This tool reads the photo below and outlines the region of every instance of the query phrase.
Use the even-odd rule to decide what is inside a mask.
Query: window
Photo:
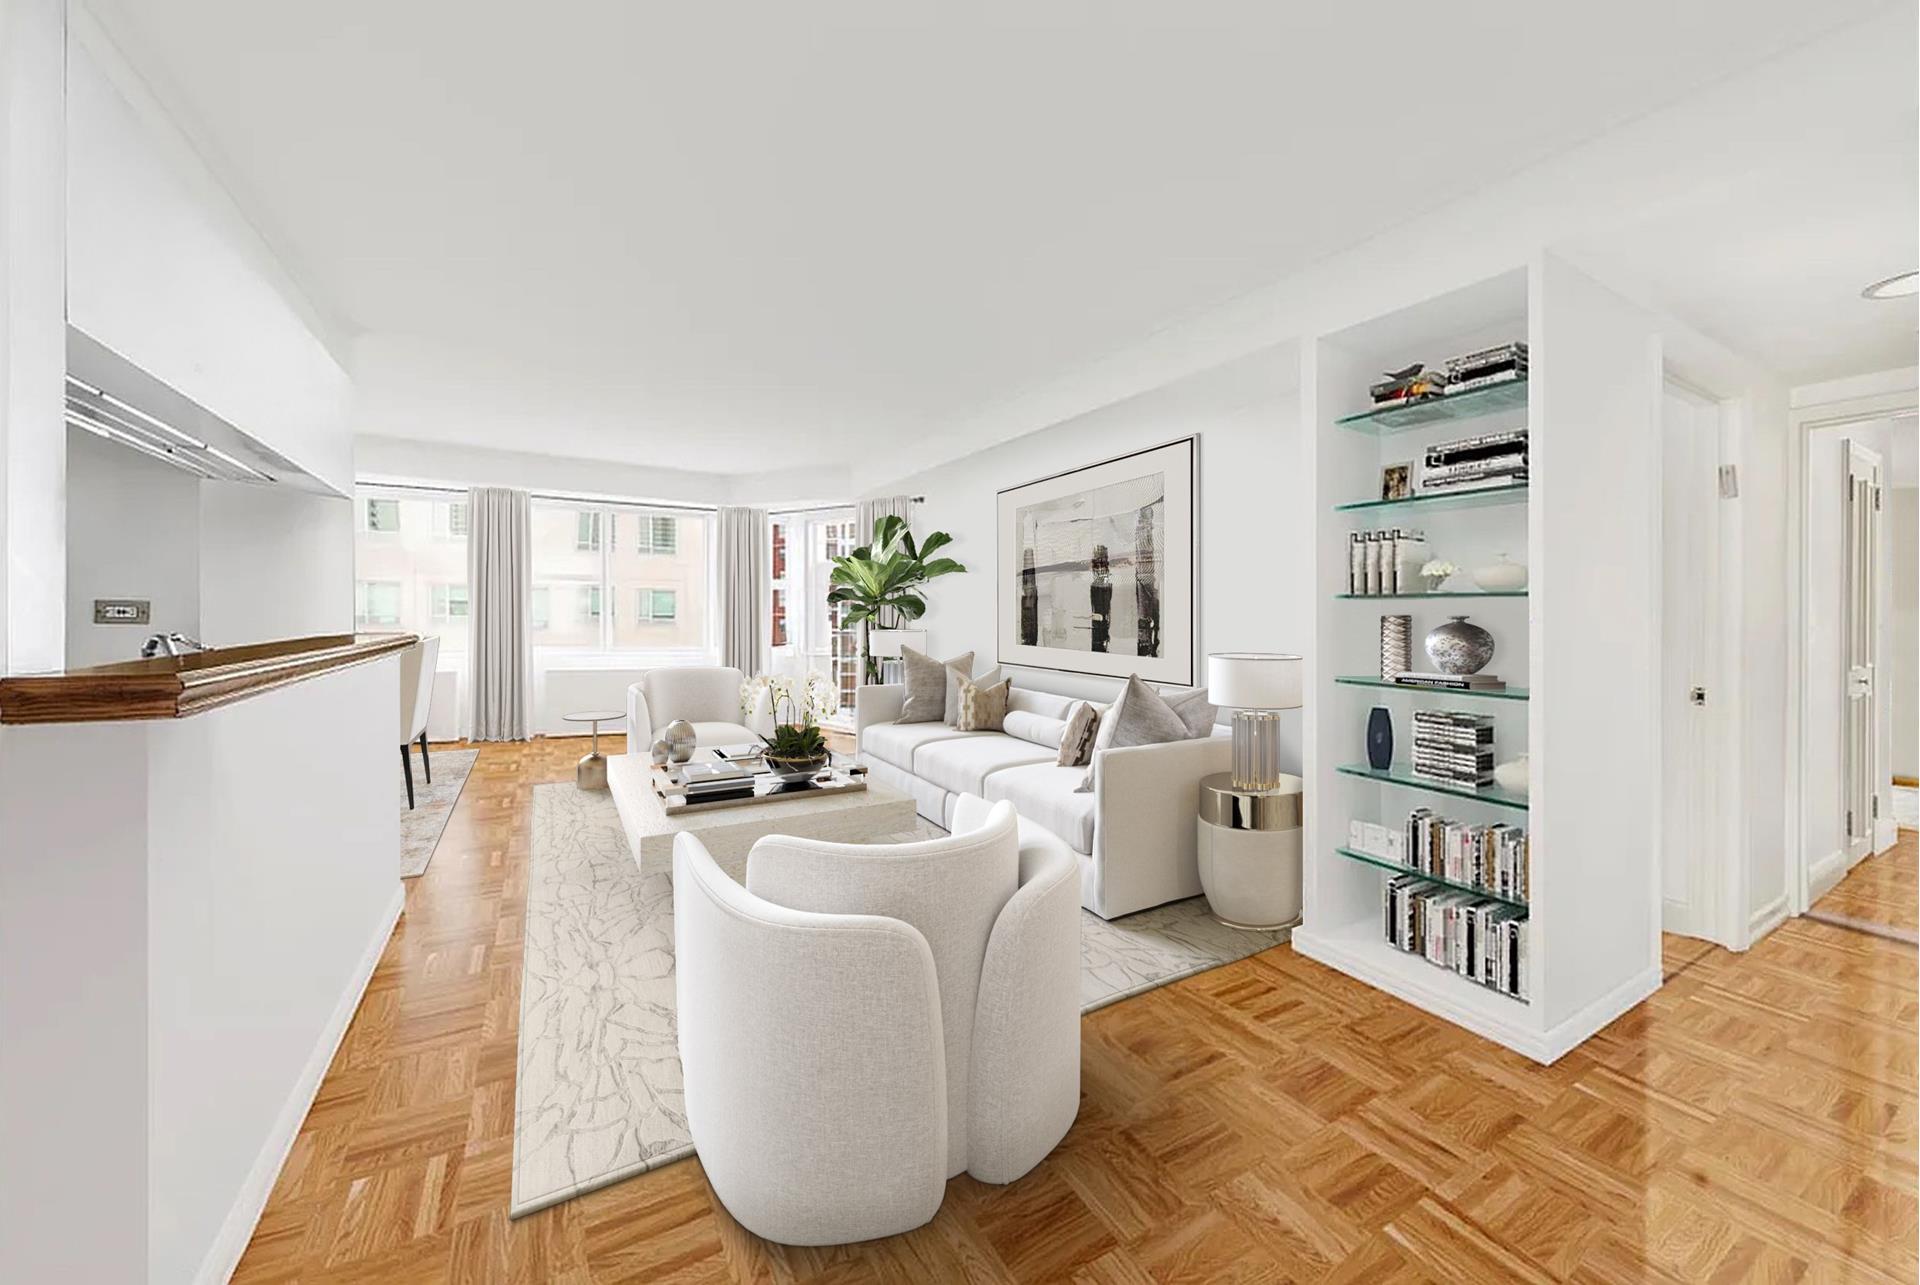
[[[671,622],[677,618],[677,592],[670,589],[639,588],[636,593],[636,619],[640,621]]]
[[[842,607],[826,602],[833,560],[859,546],[853,509],[828,509],[774,515],[771,520],[772,589],[770,642],[780,660],[798,659],[809,669],[828,675],[839,692],[843,709],[850,708],[861,678],[859,629],[842,625]]]
[[[659,513],[641,507],[537,500],[533,507],[533,596],[531,629],[537,649],[536,665],[568,664],[562,650],[607,653],[648,663],[711,663],[714,646],[707,606],[710,597],[711,517],[697,513]]]
[[[362,529],[369,532],[396,532],[400,530],[400,503],[396,498],[364,498],[362,509]]]
[[[453,501],[435,506],[436,532],[441,538],[463,540],[468,536],[469,520],[469,507],[467,501]]]
[[[576,549],[580,551],[598,551],[601,547],[601,525],[604,514],[593,511],[583,511],[578,514]]]
[[[431,618],[435,624],[443,624],[453,619],[468,619],[469,613],[468,587],[464,584],[439,584],[431,587]]]
[[[356,581],[356,627],[395,628],[401,624],[401,585],[393,581]]]
[[[678,518],[659,516],[643,517],[637,522],[638,534],[637,552],[670,555],[678,550]]]

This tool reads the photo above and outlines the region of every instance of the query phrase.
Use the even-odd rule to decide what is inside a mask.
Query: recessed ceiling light
[[[1912,296],[1920,291],[1920,272],[1910,271],[1875,282],[1861,291],[1862,297],[1870,299],[1882,299]]]

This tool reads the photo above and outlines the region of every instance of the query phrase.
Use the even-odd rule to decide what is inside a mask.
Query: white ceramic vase
[[[1473,573],[1475,581],[1480,589],[1490,592],[1511,592],[1524,589],[1528,582],[1528,571],[1525,565],[1513,561],[1503,553],[1497,561],[1478,568]]]

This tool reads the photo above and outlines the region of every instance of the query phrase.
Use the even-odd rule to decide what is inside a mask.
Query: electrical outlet
[[[93,619],[95,624],[112,625],[148,625],[151,619],[150,600],[138,599],[95,599],[93,606]]]

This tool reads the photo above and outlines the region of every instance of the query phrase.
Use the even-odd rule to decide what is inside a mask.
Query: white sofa
[[[1059,1143],[1078,1113],[1080,1055],[1078,871],[1072,856],[1056,837],[1017,820],[1011,808],[968,796],[954,805],[955,834],[935,840],[893,845],[850,845],[771,836],[754,845],[744,890],[720,869],[693,834],[681,834],[675,844],[676,987],[688,1127],[708,1180],[729,1212],[754,1234],[786,1244],[833,1244],[905,1232],[930,1220],[942,1200],[946,1179],[965,1171],[982,1181],[1005,1184],[1027,1173]]]
[[[767,721],[761,717],[765,710],[756,710],[753,718],[743,717],[738,703],[744,678],[741,669],[727,666],[680,666],[648,670],[628,690],[627,753],[645,756],[668,723],[681,718],[693,724],[697,748],[759,742],[754,726]]]
[[[856,689],[858,757],[874,781],[912,796],[920,816],[951,829],[955,802],[963,793],[1013,803],[1020,816],[1057,835],[1076,854],[1081,868],[1082,905],[1106,919],[1201,894],[1197,862],[1197,789],[1200,778],[1231,769],[1231,742],[1224,734],[1172,743],[1104,750],[1095,755],[1093,792],[1075,793],[1088,769],[1055,765],[1059,747],[1075,699],[1013,688],[1004,732],[962,732],[941,722],[898,723],[905,696],[904,685],[870,685]]]

